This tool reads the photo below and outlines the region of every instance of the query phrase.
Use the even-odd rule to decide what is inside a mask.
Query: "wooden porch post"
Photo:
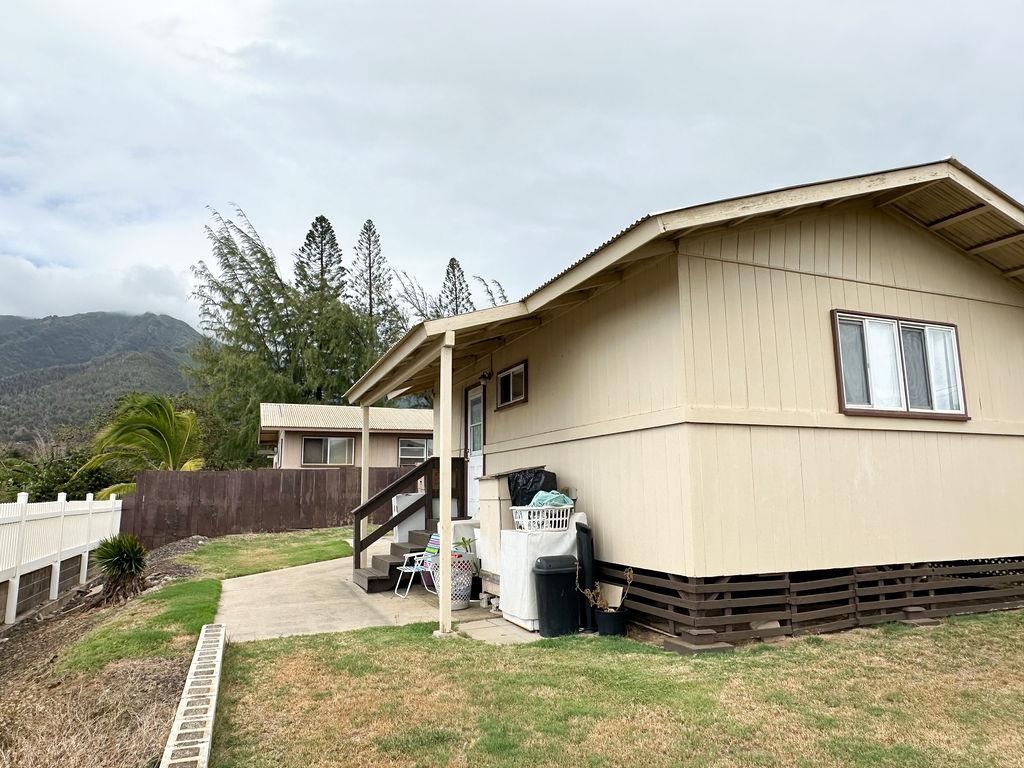
[[[438,635],[445,636],[452,632],[451,607],[452,583],[451,552],[452,548],[452,401],[452,360],[455,337],[454,331],[447,331],[440,352],[440,378],[437,399],[440,422],[435,441],[439,458],[439,496],[440,506],[438,528],[440,536],[440,557],[438,597],[439,601],[439,626]]]
[[[370,495],[369,491],[370,435],[370,406],[362,406],[361,458],[360,476],[361,490],[361,504],[365,504],[369,499]],[[363,520],[355,520],[354,536],[360,541],[363,537]],[[366,549],[360,549],[357,568],[365,568],[367,562]]]

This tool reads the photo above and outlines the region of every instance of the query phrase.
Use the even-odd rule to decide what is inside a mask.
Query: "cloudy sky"
[[[790,184],[927,161],[954,154],[1010,194],[1024,199],[1024,46],[1019,45],[1024,3],[760,3],[336,1],[64,2],[4,0],[0,53],[0,313],[36,316],[98,310],[165,312],[195,323],[188,268],[209,253],[202,229],[212,208],[242,207],[277,254],[285,274],[313,216],[326,214],[349,253],[363,219],[374,218],[390,262],[436,288],[448,257],[458,256],[468,273],[498,278],[516,299],[642,213]]]

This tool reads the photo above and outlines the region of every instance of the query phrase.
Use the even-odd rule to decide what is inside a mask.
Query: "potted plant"
[[[626,621],[627,609],[620,604],[624,602],[634,578],[633,568],[626,568],[623,573],[626,583],[621,598],[619,606],[612,607],[600,589],[600,584],[596,584],[592,589],[583,588],[579,583],[577,570],[577,590],[583,594],[589,605],[595,609],[595,617],[599,635],[606,636],[626,636]]]

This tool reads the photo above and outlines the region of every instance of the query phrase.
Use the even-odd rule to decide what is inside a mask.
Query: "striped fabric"
[[[424,553],[431,555],[437,554],[440,550],[440,534],[436,532],[431,535],[427,545],[424,549]]]
[[[425,561],[433,556],[438,554],[440,550],[440,534],[435,531],[431,536],[424,550],[424,554],[423,561]],[[421,578],[425,587],[430,591],[436,591],[435,583],[432,572],[429,567],[424,569],[421,574]]]

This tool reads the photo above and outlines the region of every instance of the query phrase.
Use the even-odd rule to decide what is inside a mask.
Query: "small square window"
[[[399,465],[404,466],[417,465],[422,463],[433,454],[432,438],[400,438],[399,443]]]
[[[496,405],[498,409],[518,403],[527,401],[527,383],[526,362],[524,361],[513,366],[499,373],[497,377],[497,386]]]

